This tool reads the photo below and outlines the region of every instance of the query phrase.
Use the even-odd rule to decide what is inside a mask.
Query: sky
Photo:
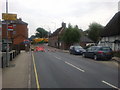
[[[18,19],[19,18],[22,18],[22,20],[28,23],[29,35],[30,36],[35,34],[37,28],[40,27],[41,27],[48,31],[54,32],[57,28],[61,27],[61,23],[64,22],[65,22],[67,26],[70,22],[73,25],[78,25],[79,28],[85,30],[87,30],[89,26],[92,22],[96,22],[104,26],[108,23],[113,16],[118,12],[118,1],[120,0],[8,0],[9,4],[9,13],[17,14]],[[0,10],[0,13],[5,13],[5,4],[6,0],[0,0],[1,4],[0,3],[0,8],[2,8],[2,10]]]

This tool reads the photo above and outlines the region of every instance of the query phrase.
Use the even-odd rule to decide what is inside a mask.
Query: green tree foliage
[[[96,43],[98,42],[100,38],[100,34],[104,27],[103,26],[99,24],[94,22],[95,23],[93,23],[89,25],[89,29],[87,30],[88,34],[88,37]]]
[[[75,43],[79,42],[80,38],[80,33],[78,27],[75,26],[74,28],[70,23],[68,26],[68,28],[66,28],[64,33],[62,37],[62,40],[66,43],[70,45]]]
[[[36,38],[35,35],[31,35],[30,40],[32,40]]]
[[[46,29],[40,28],[38,28],[37,27],[35,36],[40,38],[44,38],[48,36],[48,31],[44,30]]]

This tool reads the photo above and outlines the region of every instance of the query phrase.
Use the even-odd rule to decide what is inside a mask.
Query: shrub
[[[120,50],[118,51],[114,51],[113,53],[115,57],[120,57]]]

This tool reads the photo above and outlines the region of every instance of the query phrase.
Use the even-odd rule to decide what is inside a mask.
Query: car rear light
[[[98,54],[103,54],[103,51],[98,51]]]

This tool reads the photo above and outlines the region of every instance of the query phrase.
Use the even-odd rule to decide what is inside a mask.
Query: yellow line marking
[[[38,78],[38,74],[37,73],[35,61],[33,53],[32,52],[32,56],[33,60],[32,58],[33,61],[34,69],[36,81],[37,86],[38,90],[40,90],[40,86]]]

